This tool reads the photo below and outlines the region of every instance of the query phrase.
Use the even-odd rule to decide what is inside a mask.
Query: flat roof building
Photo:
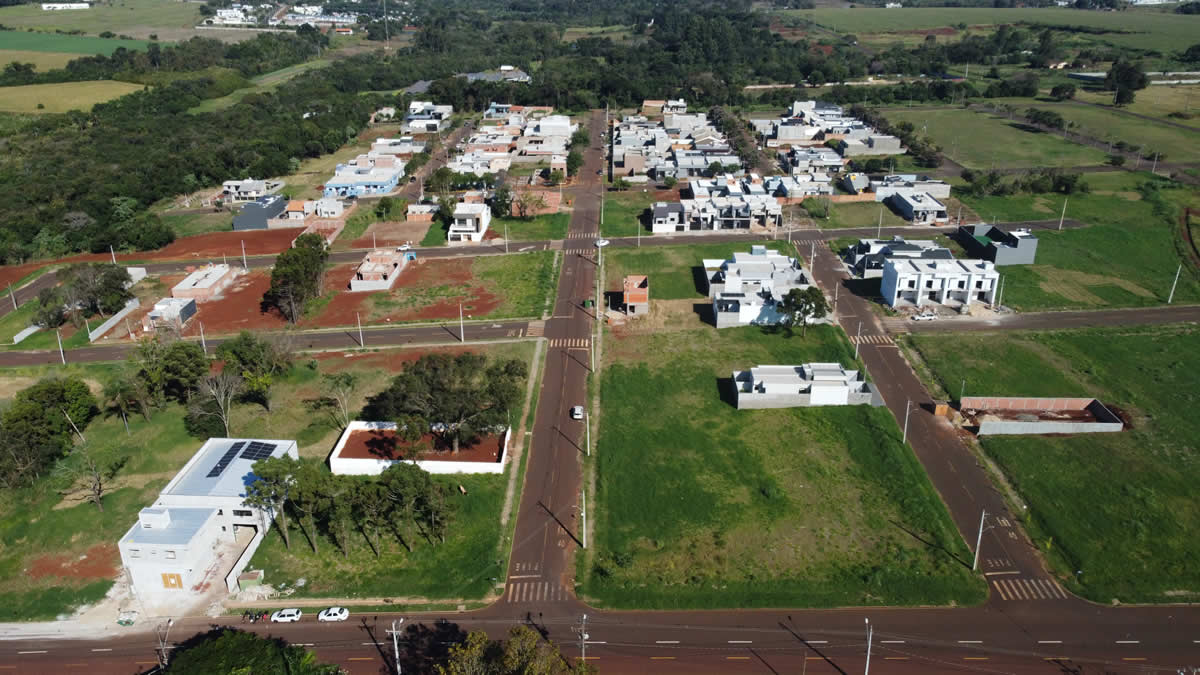
[[[887,199],[887,203],[903,218],[910,221],[915,225],[927,224],[932,225],[949,222],[947,207],[932,196],[925,192],[896,192]]]
[[[982,224],[959,226],[958,238],[968,252],[985,260],[992,261],[996,266],[1034,264],[1038,243],[1038,239],[1029,229],[1016,229],[1008,231],[994,225]]]
[[[976,259],[954,260],[904,260],[894,259],[886,261],[882,277],[881,292],[885,303],[892,307],[918,307],[928,305],[944,305],[950,307],[965,307],[975,302],[994,303],[999,275],[992,262]]]
[[[644,275],[627,275],[623,281],[623,304],[626,315],[638,315],[648,313],[649,309],[649,290],[648,277]]]
[[[231,284],[237,274],[229,264],[221,264],[210,264],[195,270],[172,288],[171,295],[175,298],[195,298],[198,302],[208,300],[220,294],[222,290]]]
[[[415,253],[397,251],[393,249],[376,249],[367,254],[357,268],[349,284],[351,292],[377,291],[390,290],[395,283],[396,279],[410,260],[415,260]]]
[[[856,370],[850,370],[837,363],[809,363],[797,366],[785,365],[761,365],[745,371],[734,371],[732,377],[736,394],[736,408],[743,409],[776,408],[866,404],[878,406],[884,404],[877,390]]]

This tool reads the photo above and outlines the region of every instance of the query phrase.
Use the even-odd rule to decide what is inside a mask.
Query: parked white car
[[[575,420],[582,420],[584,417],[584,409],[582,405],[571,407],[570,414],[571,418]]]
[[[935,313],[924,313],[920,314],[916,314],[912,316],[912,321],[934,321],[938,319],[938,315]]]
[[[300,621],[303,613],[299,608],[289,608],[277,611],[271,615],[270,620],[277,623],[296,622]]]
[[[347,620],[349,616],[349,610],[343,607],[330,607],[318,613],[318,622],[338,622]]]

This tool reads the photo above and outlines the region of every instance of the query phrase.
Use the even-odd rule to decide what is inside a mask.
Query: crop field
[[[948,157],[967,167],[978,169],[1003,168],[1065,167],[1103,164],[1106,156],[1099,150],[1073,143],[1053,134],[1038,131],[997,115],[960,109],[918,109],[890,108],[883,111],[890,122],[909,121],[919,130],[925,129]]]
[[[0,32],[0,50],[13,50],[70,54],[78,56],[89,56],[99,54],[110,55],[119,47],[134,50],[146,49],[148,42],[143,40],[110,39],[76,35],[63,35],[8,30]],[[12,8],[0,8],[0,16],[6,11]]]
[[[1100,140],[1120,141],[1141,146],[1143,156],[1153,152],[1161,152],[1168,162],[1200,162],[1200,129],[1192,130],[1144,120],[1107,109],[1084,105],[1054,105],[1050,106],[1032,106],[1058,113],[1067,121],[1076,125],[1075,131]]]
[[[1136,92],[1135,102],[1121,107],[1122,111],[1158,118],[1171,123],[1186,126],[1200,131],[1200,85],[1182,85],[1178,86],[1151,86]],[[1107,106],[1112,100],[1112,96],[1107,92],[1080,89],[1076,95],[1076,99]],[[1168,117],[1172,113],[1182,113],[1188,117]]]
[[[105,80],[3,87],[3,94],[0,98],[0,111],[24,113],[54,113],[75,110],[88,111],[96,104],[117,98],[126,94],[143,89],[142,85]]]
[[[36,71],[41,72],[63,68],[71,61],[81,56],[80,54],[70,53],[16,50],[0,49],[0,64],[9,64],[14,62],[33,64]]]
[[[1047,333],[935,336],[914,336],[910,338],[933,373],[935,387],[956,391],[964,378],[968,395],[1090,396],[1125,412],[1133,426],[1119,433],[1037,436],[983,437],[984,452],[997,461],[1028,505],[1025,522],[1036,545],[1046,554],[1063,585],[1098,603],[1195,602],[1200,596],[1200,569],[1193,562],[1200,553],[1200,540],[1195,535],[1200,508],[1193,491],[1200,474],[1197,440],[1200,436],[1200,419],[1193,413],[1199,392],[1195,374],[1200,366],[1200,328],[1180,325],[1156,327],[1096,329]]]
[[[1022,8],[1018,9],[931,7],[894,9],[872,8],[797,10],[779,12],[786,16],[810,17],[821,26],[843,33],[864,34],[897,33],[955,27],[962,23],[974,29],[984,27],[1025,22],[1052,25],[1078,25],[1110,31],[1103,34],[1083,36],[1094,41],[1130,47],[1180,51],[1195,43],[1195,36],[1200,34],[1200,16],[1143,12],[1086,12],[1069,9],[1049,8]]]
[[[1074,309],[1158,305],[1165,302],[1180,259],[1176,245],[1175,220],[1156,213],[1155,201],[1162,199],[1163,207],[1175,214],[1175,204],[1188,197],[1190,191],[1184,187],[1166,188],[1150,193],[1154,201],[1147,199],[1138,190],[1139,184],[1152,178],[1148,173],[1113,172],[1086,174],[1084,178],[1093,192],[1067,197],[1067,216],[1090,224],[1085,229],[1037,230],[1039,241],[1036,264],[1028,266],[1008,266],[1001,269],[1004,279],[1004,304],[1025,311],[1067,308]],[[1063,195],[1017,195],[962,199],[986,222],[1054,219],[1062,211]],[[1185,264],[1175,296],[1176,303],[1200,300],[1200,284],[1195,271]],[[1160,179],[1159,184],[1172,185]]]
[[[605,607],[682,608],[943,604],[968,604],[983,600],[982,585],[972,576],[965,547],[912,452],[900,442],[901,432],[886,409],[863,406],[737,411],[731,404],[730,371],[766,363],[853,362],[852,349],[835,327],[809,327],[806,338],[767,334],[755,327],[662,332],[607,340],[599,395],[603,410],[595,459],[598,474],[594,544],[582,566],[582,598]]]
[[[92,35],[107,31],[143,39],[154,33],[164,40],[173,40],[186,37],[177,33],[179,29],[187,29],[188,37],[197,33],[192,29],[199,19],[198,5],[170,0],[116,0],[111,4],[97,4],[88,10],[43,11],[37,3],[17,5],[0,8],[0,24],[17,29],[33,28],[42,31],[80,31]]]
[[[683,235],[679,246],[658,246],[641,249],[633,248],[608,249],[604,254],[606,290],[611,291],[620,290],[623,277],[632,274],[648,274],[650,278],[650,296],[652,300],[698,299],[707,297],[704,280],[703,258],[730,259],[735,251],[749,251],[752,243],[731,241],[727,244],[710,244],[686,245],[686,235]],[[795,254],[785,241],[766,241],[753,244],[765,244],[768,249]]]

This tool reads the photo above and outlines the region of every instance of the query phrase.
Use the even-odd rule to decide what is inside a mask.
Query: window
[[[983,281],[981,280],[976,282],[976,289],[982,289],[983,287]]]
[[[914,280],[909,280],[908,284],[908,288],[912,289],[916,287],[916,281]]]
[[[958,288],[961,289],[965,289],[966,287],[966,281],[961,279],[958,283]]]
[[[233,510],[232,512],[234,517],[251,517],[253,514],[253,512],[249,510]]]
[[[933,288],[933,280],[927,280],[926,284],[926,288]]]
[[[176,557],[176,552],[173,550],[169,550],[165,551],[165,558],[171,560],[175,559]]]
[[[141,557],[141,553],[140,549],[129,549],[130,555],[130,556],[134,558],[138,558]]]

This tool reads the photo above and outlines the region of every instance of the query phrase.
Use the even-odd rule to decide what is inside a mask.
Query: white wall
[[[352,421],[339,439],[329,458],[331,472],[338,475],[379,475],[392,465],[402,460],[391,460],[375,458],[345,458],[340,456],[347,440],[353,431],[368,430],[392,430],[396,428],[394,423],[378,422]],[[498,474],[503,472],[508,459],[507,451],[511,436],[511,428],[504,433],[500,459],[496,462],[484,462],[411,460],[412,463],[429,473],[436,474]]]

